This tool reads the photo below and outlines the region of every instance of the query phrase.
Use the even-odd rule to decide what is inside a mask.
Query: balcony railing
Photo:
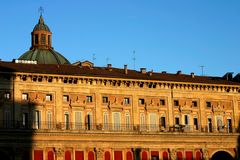
[[[213,127],[209,128],[208,126],[184,125],[164,126],[153,124],[140,125],[120,124],[108,123],[100,124],[78,123],[71,123],[59,122],[55,123],[42,121],[36,121],[24,123],[19,121],[0,121],[0,129],[13,129],[30,130],[34,129],[35,130],[66,130],[81,131],[94,130],[100,131],[123,132],[161,132],[166,133],[173,132],[186,133],[190,132],[201,133],[239,133],[240,130],[236,128],[221,126],[223,127]]]

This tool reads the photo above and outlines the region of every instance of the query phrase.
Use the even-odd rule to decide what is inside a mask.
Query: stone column
[[[209,160],[209,154],[207,149],[205,148],[204,148],[201,150],[202,154],[203,160]]]
[[[104,150],[101,148],[96,148],[95,150],[96,156],[96,160],[103,160],[103,156]]]
[[[55,148],[55,150],[56,160],[64,160],[64,150],[61,148]]]

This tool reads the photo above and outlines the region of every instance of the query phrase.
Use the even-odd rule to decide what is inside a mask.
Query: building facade
[[[39,23],[34,27],[32,34],[32,47],[18,59],[11,62],[0,61],[0,150],[1,158],[8,160],[130,160],[182,160],[237,159],[239,144],[240,81],[240,74],[233,77],[232,73],[228,73],[222,77],[210,77],[184,74],[179,71],[175,75],[164,72],[148,72],[143,67],[139,71],[127,69],[127,64],[122,68],[115,68],[110,64],[105,67],[95,67],[93,63],[87,61],[70,64],[68,60],[52,48],[51,38],[52,34],[40,15]]]

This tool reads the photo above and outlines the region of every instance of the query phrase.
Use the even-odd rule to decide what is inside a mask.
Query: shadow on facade
[[[236,150],[236,155],[235,159],[238,160],[240,159],[240,136],[238,136]],[[238,128],[237,132],[240,133],[240,121],[238,122],[239,124],[238,123]]]
[[[29,101],[16,100],[16,93],[21,94],[22,91],[16,89],[14,82],[15,78],[14,71],[0,66],[0,160],[31,160],[32,155],[32,151],[33,139],[32,141],[33,134],[39,122],[34,122],[33,117],[35,116],[33,115],[35,108],[36,104],[27,102]],[[20,97],[23,98],[25,97]]]

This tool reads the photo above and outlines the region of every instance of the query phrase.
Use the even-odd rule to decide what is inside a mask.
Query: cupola
[[[37,61],[38,64],[70,64],[70,62],[63,56],[59,53],[53,49],[52,44],[52,34],[49,28],[45,23],[42,15],[41,14],[38,22],[35,26],[31,34],[32,41],[31,45],[30,50],[21,55],[18,59],[19,60]]]

